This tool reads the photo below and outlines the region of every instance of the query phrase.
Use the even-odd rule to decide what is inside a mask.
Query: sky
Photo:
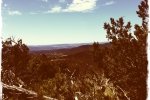
[[[3,0],[2,7],[2,38],[5,39],[10,37],[14,37],[16,39],[22,39],[25,44],[30,45],[44,45],[53,44],[76,43],[90,43],[95,41],[96,42],[104,42],[108,41],[106,37],[106,32],[103,28],[104,22],[110,22],[110,18],[112,17],[116,19],[120,18],[118,17],[123,17],[125,20],[125,22],[131,21],[132,25],[141,23],[141,19],[139,19],[136,13],[138,9],[138,5],[140,4],[141,0]]]

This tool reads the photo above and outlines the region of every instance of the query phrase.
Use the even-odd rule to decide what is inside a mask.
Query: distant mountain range
[[[91,45],[94,43],[76,43],[72,44],[60,44],[46,45],[30,45],[28,46],[30,50],[31,51],[35,51],[48,50],[53,50],[64,49],[68,49],[77,47],[85,45]],[[101,42],[103,43],[99,43],[101,44],[105,44],[107,42]]]
[[[78,43],[76,44],[60,44],[46,45],[32,45],[28,46],[30,50],[31,51],[35,51],[48,50],[52,50],[65,49],[78,47],[84,45],[89,45],[93,43]]]

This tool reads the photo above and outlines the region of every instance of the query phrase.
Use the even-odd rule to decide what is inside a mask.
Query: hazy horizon
[[[60,43],[48,44],[32,44],[34,45],[30,44],[27,46],[42,46],[55,45],[64,45],[77,44],[92,44],[92,42],[90,43]],[[93,43],[94,43],[94,42],[93,41]]]
[[[89,45],[87,44],[91,45],[95,42],[97,42],[101,44],[106,43],[110,43],[108,41],[104,42],[101,42],[96,41],[92,42],[88,42],[82,43],[83,42],[77,43],[60,43],[48,44],[30,44],[26,46],[47,46],[60,45],[67,45],[78,44],[76,45],[80,44],[83,45],[81,44],[86,45],[86,44]]]
[[[140,23],[141,20],[137,17],[136,11],[141,0],[140,0],[133,1],[129,0],[122,1],[118,0],[65,0],[22,0],[4,0],[2,4],[2,22],[3,20],[2,34],[3,40],[12,36],[16,39],[22,39],[24,44],[31,45],[42,45],[57,44],[80,43],[103,42],[107,42],[106,35],[106,33],[103,27],[104,22],[109,22],[110,17],[117,19],[120,17],[124,17],[125,21],[126,22],[131,21],[132,25]]]

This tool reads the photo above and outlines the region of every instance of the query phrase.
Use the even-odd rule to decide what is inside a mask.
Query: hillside
[[[32,51],[38,51],[49,50],[53,50],[64,49],[73,48],[83,45],[88,45],[92,43],[75,43],[73,44],[58,44],[44,45],[30,45],[28,46],[31,52]]]
[[[81,43],[79,44],[60,44],[56,46],[57,45],[50,45],[44,46],[46,45],[41,46],[43,45],[39,46],[38,45],[36,46],[29,46],[30,53],[38,54],[43,53],[41,54],[54,53],[60,53],[71,54],[84,51],[89,50],[93,49],[92,48],[92,43]],[[110,44],[108,43],[107,43],[103,42],[105,43],[101,43],[99,44],[103,47],[106,47]]]

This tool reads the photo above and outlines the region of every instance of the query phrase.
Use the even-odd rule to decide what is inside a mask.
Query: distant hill
[[[43,51],[48,50],[52,50],[65,49],[73,48],[78,47],[82,45],[88,45],[92,43],[79,43],[77,44],[61,44],[47,45],[32,45],[28,46],[30,51],[32,52],[33,51],[38,51],[45,50]]]
[[[76,69],[78,67],[82,68],[84,70],[85,68],[89,68],[93,66],[94,65],[93,58],[93,44],[70,44],[69,46],[63,45],[59,45],[59,47],[58,48],[50,48],[43,50],[42,50],[44,46],[40,46],[40,49],[32,51],[29,52],[34,55],[39,55],[43,54],[47,55],[48,58],[55,62],[60,63],[60,62],[67,63],[69,67],[69,69]],[[100,43],[100,46],[103,47],[109,47],[110,45],[110,43]],[[50,47],[51,47],[51,46],[47,46]],[[52,46],[53,47],[55,45]]]
[[[64,44],[52,45],[48,45],[34,46],[29,46],[30,52],[31,53],[39,53],[37,54],[44,53],[59,53],[70,54],[68,55],[80,52],[84,52],[88,50],[89,51],[90,50],[91,52],[92,46],[93,43],[81,43],[79,44]],[[103,47],[109,46],[109,43],[101,43],[99,44]]]

